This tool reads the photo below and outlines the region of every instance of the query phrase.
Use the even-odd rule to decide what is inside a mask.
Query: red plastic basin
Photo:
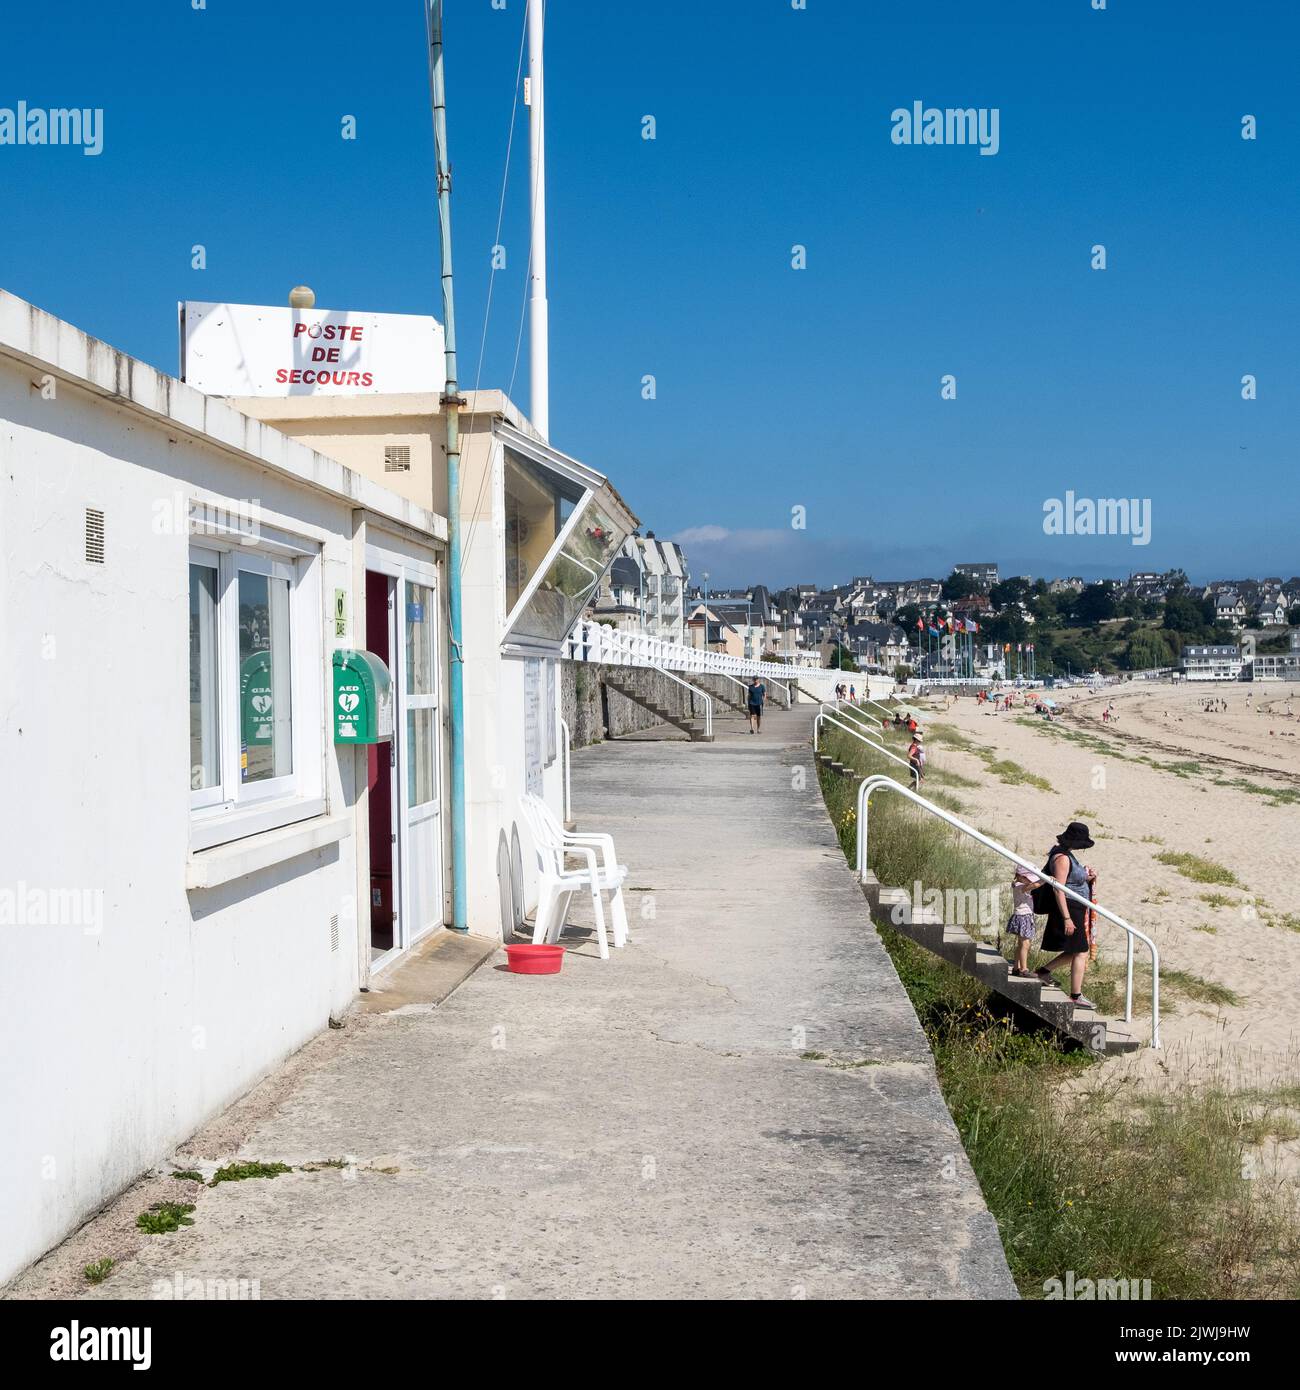
[[[565,951],[562,946],[550,944],[518,944],[505,946],[510,971],[514,973],[540,975],[560,972]]]

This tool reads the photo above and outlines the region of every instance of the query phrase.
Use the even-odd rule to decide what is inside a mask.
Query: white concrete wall
[[[159,529],[158,518],[172,499],[200,496],[236,508],[240,499],[260,498],[262,522],[321,542],[321,655],[327,700],[333,633],[325,626],[334,588],[351,588],[351,505],[60,380],[53,401],[33,389],[33,371],[0,355],[0,890],[25,888],[66,918],[60,925],[0,925],[0,1109],[0,1280],[12,1275],[327,1024],[351,999],[356,986],[354,839],[348,838],[214,889],[186,892],[189,809],[188,536],[184,524]],[[331,812],[345,811],[353,796],[351,756],[341,769],[320,710],[320,753]],[[84,560],[84,510],[89,505],[105,512],[105,563]],[[83,925],[50,895],[87,889],[103,912]],[[331,951],[330,918],[342,916],[339,950]]]
[[[526,789],[524,661],[502,655],[499,639],[505,618],[504,529],[501,446],[490,437],[490,420],[480,416],[481,427],[465,435],[463,456],[462,517],[464,552],[462,597],[465,662],[467,925],[471,933],[499,938],[502,920],[499,867],[502,845],[512,852],[514,836],[519,839],[524,910],[531,911],[537,902],[536,864],[530,837],[519,811],[519,799]],[[562,808],[562,756],[543,772],[543,797],[558,815]]]

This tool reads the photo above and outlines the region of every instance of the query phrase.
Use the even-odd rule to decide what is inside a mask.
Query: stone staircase
[[[744,715],[748,713],[746,696],[739,689],[728,680],[719,678],[708,692],[716,701],[724,704],[734,711]]]
[[[964,928],[946,924],[939,913],[923,908],[915,911],[907,890],[882,886],[873,874],[867,873],[861,887],[875,917],[925,949],[977,980],[980,984],[1096,1052],[1112,1053],[1129,1052],[1142,1045],[1128,1030],[1128,1025],[1074,1004],[1063,990],[1035,979],[1022,979],[1011,976],[1009,963],[992,944],[976,941]]]
[[[604,680],[606,685],[653,715],[660,721],[671,725],[685,732],[692,741],[713,741],[713,735],[705,732],[703,720],[671,711],[638,691],[632,679],[622,677],[611,671],[606,673]]]

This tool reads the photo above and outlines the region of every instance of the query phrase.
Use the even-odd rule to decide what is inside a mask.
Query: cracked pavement
[[[437,1008],[368,1018],[302,1078],[251,1131],[238,1156],[294,1164],[345,1157],[354,1164],[198,1189],[193,1227],[153,1238],[90,1297],[142,1298],[176,1279],[256,1279],[263,1298],[1015,1298],[1000,1242],[937,1086],[926,1040],[874,928],[824,811],[807,741],[812,710],[771,711],[760,737],[745,736],[741,719],[721,718],[715,744],[636,738],[574,752],[574,810],[582,829],[610,830],[630,874],[631,945],[602,964],[576,906],[564,969],[557,977],[512,977],[496,955]]]

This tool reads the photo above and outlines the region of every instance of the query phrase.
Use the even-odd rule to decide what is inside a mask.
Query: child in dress
[[[1030,948],[1034,937],[1036,924],[1031,892],[1041,881],[1038,876],[1018,865],[1012,880],[1013,912],[1007,924],[1007,932],[1016,940],[1017,946],[1015,960],[1010,973],[1017,978],[1034,978],[1028,968]]]

